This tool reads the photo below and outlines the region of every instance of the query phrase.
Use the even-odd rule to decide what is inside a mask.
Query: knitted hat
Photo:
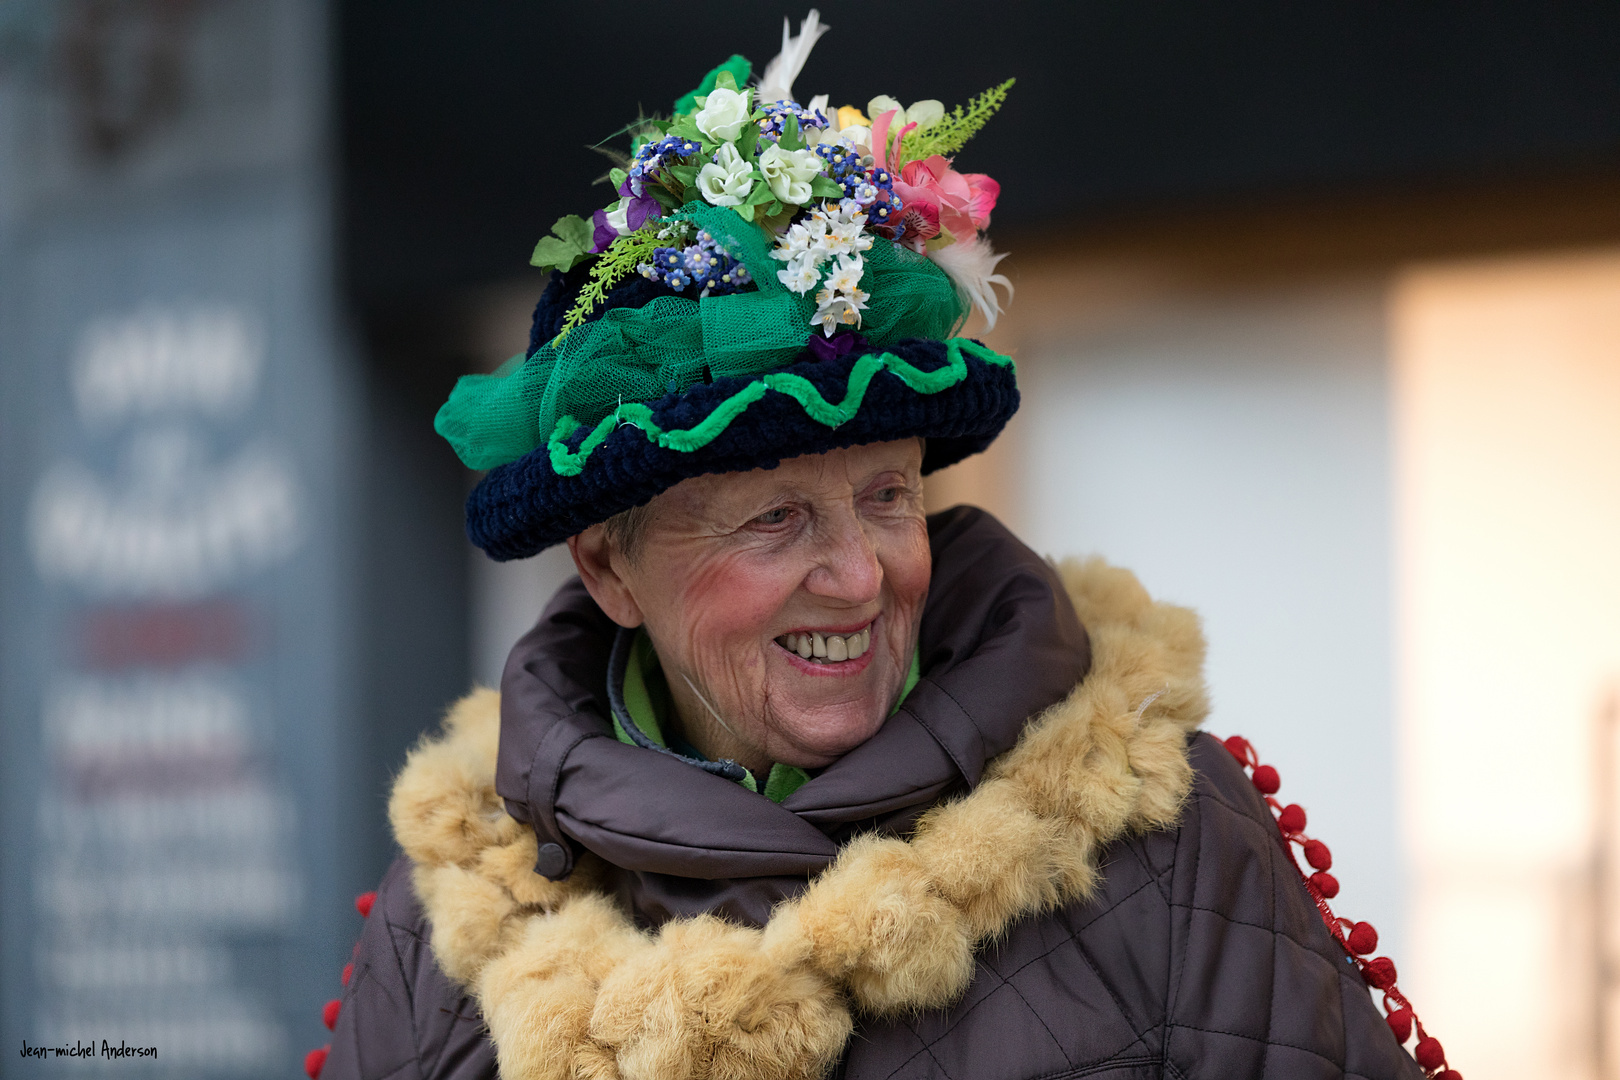
[[[937,100],[903,106],[887,97],[830,111],[824,95],[801,107],[790,88],[816,39],[827,30],[813,10],[795,37],[784,21],[783,50],[751,87],[749,61],[734,55],[675,105],[671,119],[643,118],[629,126],[630,151],[609,175],[620,197],[590,218],[564,216],[536,247],[532,263],[554,273],[535,313],[529,348],[491,375],[464,376],[434,423],[468,467],[489,470],[467,501],[470,539],[497,560],[531,556],[694,475],[775,467],[783,459],[869,442],[925,437],[925,474],[986,448],[1017,408],[1019,397],[1011,359],[955,334],[973,305],[993,324],[1000,307],[994,286],[1010,287],[982,233],[1000,190],[988,176],[956,172],[952,157],[1004,102],[1011,80],[948,114]]]

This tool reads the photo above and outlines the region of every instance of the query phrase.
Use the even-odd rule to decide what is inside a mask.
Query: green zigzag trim
[[[696,451],[720,436],[737,417],[772,390],[795,398],[811,418],[829,427],[839,426],[856,416],[872,378],[880,371],[888,370],[918,394],[933,394],[957,385],[968,376],[964,351],[997,366],[1012,366],[1012,360],[967,338],[951,338],[946,341],[948,364],[934,371],[924,371],[890,352],[863,355],[852,368],[844,399],[836,404],[825,399],[812,383],[801,376],[784,372],[770,373],[745,385],[692,428],[665,431],[653,419],[653,412],[647,405],[638,403],[623,404],[599,421],[576,450],[570,450],[565,443],[582,425],[571,416],[560,417],[548,441],[549,458],[557,475],[575,476],[581,473],[590,454],[621,424],[635,426],[659,447],[684,452]]]

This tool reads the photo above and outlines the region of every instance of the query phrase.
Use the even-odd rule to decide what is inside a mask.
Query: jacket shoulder
[[[412,884],[412,864],[400,855],[385,874],[359,944],[333,1035],[331,1052],[322,1071],[323,1080],[494,1080],[497,1076],[494,1053],[476,1002],[442,972],[431,949],[429,924]]]
[[[1421,1078],[1421,1069],[1396,1042],[1358,971],[1330,936],[1265,803],[1239,765],[1215,738],[1199,733],[1189,747],[1195,778],[1180,825],[1171,898],[1172,967],[1166,1030],[1166,1060],[1186,1077],[1298,1077]]]

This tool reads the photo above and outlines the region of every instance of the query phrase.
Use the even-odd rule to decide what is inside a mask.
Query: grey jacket
[[[1096,563],[1057,574],[983,512],[959,509],[930,519],[935,568],[922,641],[924,680],[882,732],[776,805],[686,763],[616,741],[605,718],[606,657],[613,628],[578,587],[564,590],[510,660],[499,705],[499,758],[491,761],[496,702],[470,700],[406,768],[391,808],[405,854],[389,870],[367,924],[321,1080],[568,1076],[838,1076],[850,1078],[1301,1077],[1420,1078],[1421,1070],[1393,1039],[1356,970],[1326,931],[1256,790],[1219,742],[1193,730],[1204,714],[1196,624],[1186,612],[1152,603],[1128,575]],[[479,791],[495,815],[453,817]]]

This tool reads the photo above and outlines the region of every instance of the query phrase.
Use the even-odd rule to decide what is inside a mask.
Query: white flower
[[[773,258],[783,261],[791,260],[807,252],[815,241],[803,222],[792,224],[778,239],[777,243],[771,254]]]
[[[696,113],[694,119],[699,131],[714,142],[731,142],[737,138],[750,116],[749,90],[740,91],[717,88],[707,95],[704,106]]]
[[[828,273],[824,281],[824,286],[836,292],[851,292],[857,290],[863,274],[863,263],[859,256],[839,258],[835,268]]]
[[[739,206],[747,197],[752,187],[752,167],[730,142],[721,146],[713,162],[703,166],[698,175],[697,185],[705,200],[714,206]]]
[[[859,326],[862,322],[859,312],[851,301],[840,297],[820,305],[811,320],[812,325],[820,325],[824,334],[830,338],[839,325]]]
[[[852,149],[863,155],[870,153],[871,139],[871,128],[864,125],[852,125],[840,130],[837,134],[838,138]]]
[[[863,232],[864,214],[861,221],[849,221],[836,223],[831,227],[825,247],[829,255],[848,256],[870,249],[872,241],[870,236]]]
[[[627,222],[627,216],[629,200],[621,199],[612,210],[607,211],[605,215],[607,224],[621,236],[627,235],[630,231]]]
[[[774,196],[784,203],[801,206],[811,201],[810,181],[822,172],[822,160],[814,151],[807,149],[789,151],[773,144],[759,156],[759,168]]]
[[[887,95],[880,95],[869,102],[867,115],[874,121],[882,114],[891,111],[898,111],[890,126],[890,132],[898,132],[910,123],[916,123],[919,130],[927,128],[938,122],[944,116],[944,106],[939,100],[927,99],[914,103],[909,109],[902,107],[897,100]]]
[[[820,275],[817,261],[812,255],[806,254],[797,257],[790,261],[787,268],[777,272],[777,276],[786,288],[793,292],[803,295],[815,287]]]

